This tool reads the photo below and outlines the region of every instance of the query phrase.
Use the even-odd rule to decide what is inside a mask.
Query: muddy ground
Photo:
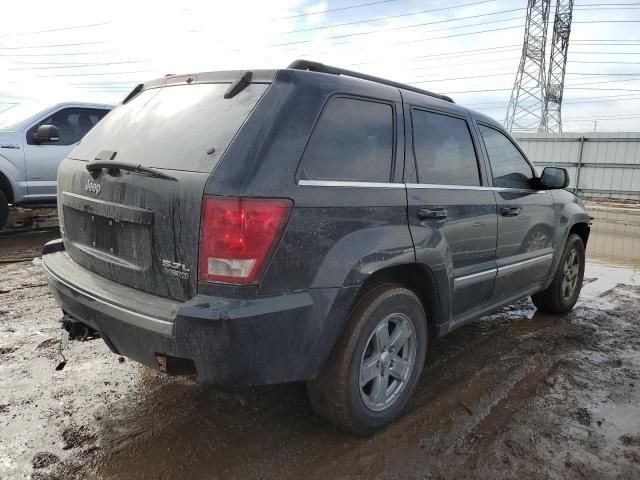
[[[0,234],[0,478],[65,478],[131,479],[136,478],[309,478],[408,478],[412,479],[467,478],[513,478],[640,479],[640,208],[595,206],[590,212],[596,217],[588,252],[590,258],[582,297],[574,312],[558,318],[539,314],[527,300],[430,343],[426,368],[408,412],[401,420],[373,438],[361,439],[342,434],[311,414],[303,384],[239,390],[206,389],[186,379],[166,377],[110,353],[102,341],[75,342],[64,352],[69,364],[57,372],[60,313],[46,287],[38,262],[31,261],[43,242],[56,235],[55,231]]]

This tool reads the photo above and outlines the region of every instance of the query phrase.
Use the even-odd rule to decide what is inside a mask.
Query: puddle
[[[640,204],[627,206],[623,209],[604,208],[597,206],[591,209],[592,205],[587,206],[588,211],[594,217],[587,250],[587,259],[596,260],[603,263],[628,267],[634,270],[640,269]]]

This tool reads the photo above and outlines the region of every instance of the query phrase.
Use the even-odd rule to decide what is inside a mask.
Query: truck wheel
[[[539,310],[546,313],[557,314],[565,313],[573,309],[578,299],[580,293],[584,275],[585,261],[585,249],[584,244],[580,236],[576,234],[571,234],[566,243],[565,248],[555,273],[553,281],[549,287],[545,290],[535,294],[531,297],[534,304]]]
[[[8,202],[6,197],[3,191],[1,189],[0,191],[0,228],[2,228],[5,224],[8,218],[9,210]]]
[[[426,317],[421,302],[413,292],[395,284],[385,284],[377,287],[365,294],[355,307],[328,363],[317,378],[306,383],[311,404],[316,413],[343,430],[360,435],[370,435],[397,419],[405,408],[414,390],[424,366],[427,343]]]

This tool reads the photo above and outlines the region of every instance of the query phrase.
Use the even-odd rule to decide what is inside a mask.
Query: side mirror
[[[59,131],[57,127],[53,125],[40,125],[37,130],[33,135],[33,138],[36,143],[55,142],[59,140]]]
[[[545,167],[539,179],[539,187],[542,189],[561,189],[566,188],[569,184],[569,174],[565,168],[553,167]]]

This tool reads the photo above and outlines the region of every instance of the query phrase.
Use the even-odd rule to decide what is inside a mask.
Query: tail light
[[[271,257],[286,224],[293,202],[287,199],[237,198],[229,197],[205,196],[203,200],[201,228],[200,235],[199,280],[239,284],[250,284],[256,281]]]

